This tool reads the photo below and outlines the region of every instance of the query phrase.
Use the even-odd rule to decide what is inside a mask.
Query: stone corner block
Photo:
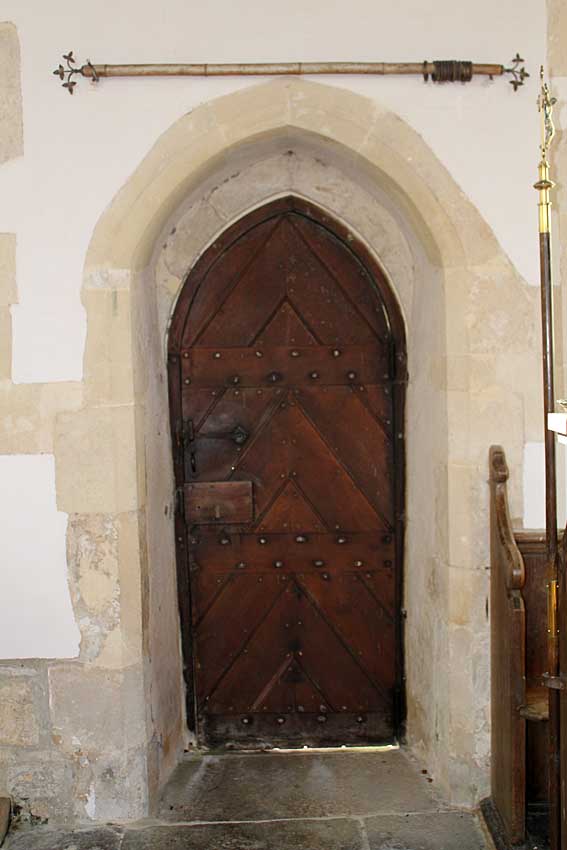
[[[0,686],[0,745],[6,746],[29,747],[36,747],[40,742],[40,725],[36,710],[34,690],[32,683],[28,680],[22,679],[4,680]]]
[[[16,235],[13,233],[0,233],[0,307],[7,306],[17,303],[16,272]]]
[[[119,513],[135,510],[139,507],[137,475],[135,415],[134,405],[117,405],[86,408],[75,412],[65,412],[58,415],[56,421],[54,446],[56,465],[57,504],[59,509],[68,513]]]
[[[2,133],[0,137],[0,164],[22,155],[23,151],[23,135],[22,102],[20,75],[20,52],[18,34],[15,26],[11,23],[1,22],[0,27],[0,113],[2,117]]]
[[[96,759],[103,755],[123,758],[129,750],[143,746],[145,739],[145,710],[141,669],[137,667],[121,670],[100,669],[74,663],[53,664],[49,670],[49,699],[53,729],[54,740],[63,753],[75,753],[79,750],[89,758]]]

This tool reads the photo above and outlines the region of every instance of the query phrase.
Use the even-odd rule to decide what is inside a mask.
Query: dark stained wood
[[[512,530],[506,495],[508,472],[503,449],[495,446],[490,449],[491,521],[491,632],[492,704],[492,803],[497,813],[502,833],[508,845],[520,844],[525,839],[527,810],[533,807],[538,811],[550,801],[549,748],[549,691],[544,685],[544,676],[548,668],[546,581],[548,572],[548,552],[545,532]]]
[[[265,344],[248,347],[236,347],[196,348],[183,352],[183,376],[190,379],[192,387],[210,386],[245,387],[270,387],[275,384],[280,387],[310,387],[325,385],[335,386],[367,384],[379,384],[390,380],[388,351],[384,345],[354,345],[341,349],[336,346],[296,346],[292,343],[284,347],[275,345],[269,346]]]
[[[567,678],[567,577],[566,573],[567,557],[567,525],[563,530],[563,535],[559,549],[560,556],[559,563],[559,616],[558,620],[559,630],[559,673],[565,682]],[[560,779],[560,792],[559,805],[561,813],[561,850],[564,850],[567,843],[567,692],[564,690],[559,693],[558,699],[559,703],[560,743],[559,755]]]
[[[254,516],[253,495],[252,483],[247,481],[229,481],[231,482],[185,484],[184,489],[185,512],[187,521],[192,524],[231,524],[248,523],[252,521]]]
[[[525,684],[525,606],[521,591],[525,581],[524,563],[514,537],[509,514],[506,486],[509,474],[503,449],[498,446],[492,446],[489,457],[489,473],[491,497],[490,517],[491,559],[491,767],[492,799],[501,818],[509,841],[514,844],[523,841],[525,834],[525,748],[526,722],[519,713],[526,701]]]
[[[525,708],[520,712],[529,722],[526,728],[526,808],[544,803],[548,804],[550,799],[549,778],[549,689],[544,686],[544,675],[547,671],[547,599],[546,594],[548,562],[545,531],[515,531],[515,537],[525,565],[525,581],[522,591],[526,615],[526,665],[525,669],[526,691]]]
[[[367,743],[391,740],[403,730],[402,598],[405,350],[403,323],[394,297],[374,259],[339,225],[308,203],[287,197],[250,214],[226,231],[198,262],[187,278],[173,317],[169,341],[171,414],[176,482],[185,495],[184,533],[179,535],[178,567],[186,578],[179,585],[184,647],[195,677],[189,686],[196,709],[198,735],[202,742],[253,745],[307,743]]]

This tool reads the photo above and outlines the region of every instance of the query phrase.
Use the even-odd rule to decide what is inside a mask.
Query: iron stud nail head
[[[322,573],[322,578],[327,581],[329,580],[329,575],[326,571],[325,573]]]
[[[300,356],[300,352],[297,350],[293,350],[290,352],[290,356],[296,358]]]
[[[340,545],[347,543],[347,538],[343,536],[338,536],[336,542]]]
[[[357,716],[356,721],[358,723],[363,723],[364,721],[364,719],[361,715]]]
[[[245,725],[249,725],[251,721],[252,720],[248,717],[243,717],[241,720],[241,722]]]
[[[277,560],[273,562],[274,567],[277,568],[281,568],[284,566],[284,562],[279,560]]]
[[[191,379],[189,378],[185,378],[184,380],[184,384],[187,385],[189,385],[191,383]]]
[[[277,719],[277,723],[281,725],[285,723],[285,718],[283,717],[278,717]]]
[[[268,541],[266,537],[261,537],[257,540],[260,545],[264,545],[268,543]]]
[[[347,378],[352,381],[356,379],[356,372],[352,371],[349,371],[347,374]]]
[[[319,377],[319,373],[316,371],[314,371],[310,373],[309,377],[314,380],[318,379]]]
[[[230,538],[226,537],[221,537],[219,540],[220,545],[229,545],[231,541],[230,542]]]
[[[238,569],[242,569],[246,567],[247,566],[246,562],[241,561],[236,564],[236,566]]]
[[[324,723],[328,720],[327,719],[326,715],[321,714],[317,716],[317,721],[320,723]]]
[[[325,561],[323,560],[321,560],[317,559],[319,560],[314,560],[313,563],[315,567],[322,567],[325,565]]]
[[[240,382],[240,377],[235,375],[230,378],[231,383],[234,384],[239,384]]]
[[[262,351],[257,350],[255,353],[255,355],[257,358],[261,358],[264,356]]]
[[[357,560],[354,562],[354,566],[357,567],[362,567],[363,565],[363,561],[359,560]]]
[[[219,359],[221,358],[221,354],[220,352],[216,352],[213,354],[213,358],[215,359]]]
[[[183,357],[184,359],[188,359],[189,357],[189,352],[185,351],[184,353],[183,351]]]
[[[282,375],[277,372],[273,372],[268,375],[268,379],[271,383],[275,383],[278,382],[282,380]]]
[[[332,352],[332,356],[336,358],[340,356],[341,355],[341,351],[338,349],[334,349]]]
[[[302,535],[298,535],[297,537],[296,535],[295,541],[300,544],[302,544],[308,542],[308,538],[306,536]]]

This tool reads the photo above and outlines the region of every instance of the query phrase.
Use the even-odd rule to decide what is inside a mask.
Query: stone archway
[[[367,99],[339,89],[288,79],[249,88],[201,107],[179,121],[162,136],[98,222],[86,259],[83,296],[89,322],[85,362],[86,401],[83,410],[65,416],[65,435],[56,452],[59,480],[74,480],[62,507],[73,514],[74,529],[88,528],[103,513],[118,539],[119,624],[93,641],[83,617],[82,674],[86,683],[99,668],[112,669],[122,706],[136,707],[136,727],[128,726],[124,707],[115,721],[115,745],[138,795],[121,816],[135,816],[150,807],[185,742],[172,526],[172,480],[169,456],[165,378],[165,341],[168,319],[186,271],[227,223],[263,202],[291,190],[327,209],[353,231],[380,262],[397,293],[405,319],[409,344],[407,569],[413,577],[406,590],[407,638],[408,741],[427,758],[430,770],[451,793],[454,801],[471,805],[486,791],[488,748],[488,665],[486,617],[487,514],[484,487],[485,452],[490,443],[505,441],[512,466],[520,467],[523,437],[521,417],[524,398],[504,385],[523,371],[538,305],[502,252],[490,230],[424,142],[405,122]],[[109,785],[102,756],[94,788]],[[99,806],[95,817],[119,817],[115,810]],[[93,739],[92,752],[104,752],[104,742]],[[497,385],[485,376],[502,368]],[[91,446],[92,460],[84,456],[85,441]],[[511,357],[506,371],[500,357]]]

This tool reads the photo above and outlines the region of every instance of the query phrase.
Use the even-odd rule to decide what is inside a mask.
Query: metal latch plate
[[[547,673],[543,675],[543,684],[548,688],[554,690],[567,690],[567,678],[563,675],[552,676]]]
[[[186,521],[191,525],[216,523],[231,524],[250,523],[254,518],[252,481],[232,481],[230,482],[207,482],[184,484]]]

